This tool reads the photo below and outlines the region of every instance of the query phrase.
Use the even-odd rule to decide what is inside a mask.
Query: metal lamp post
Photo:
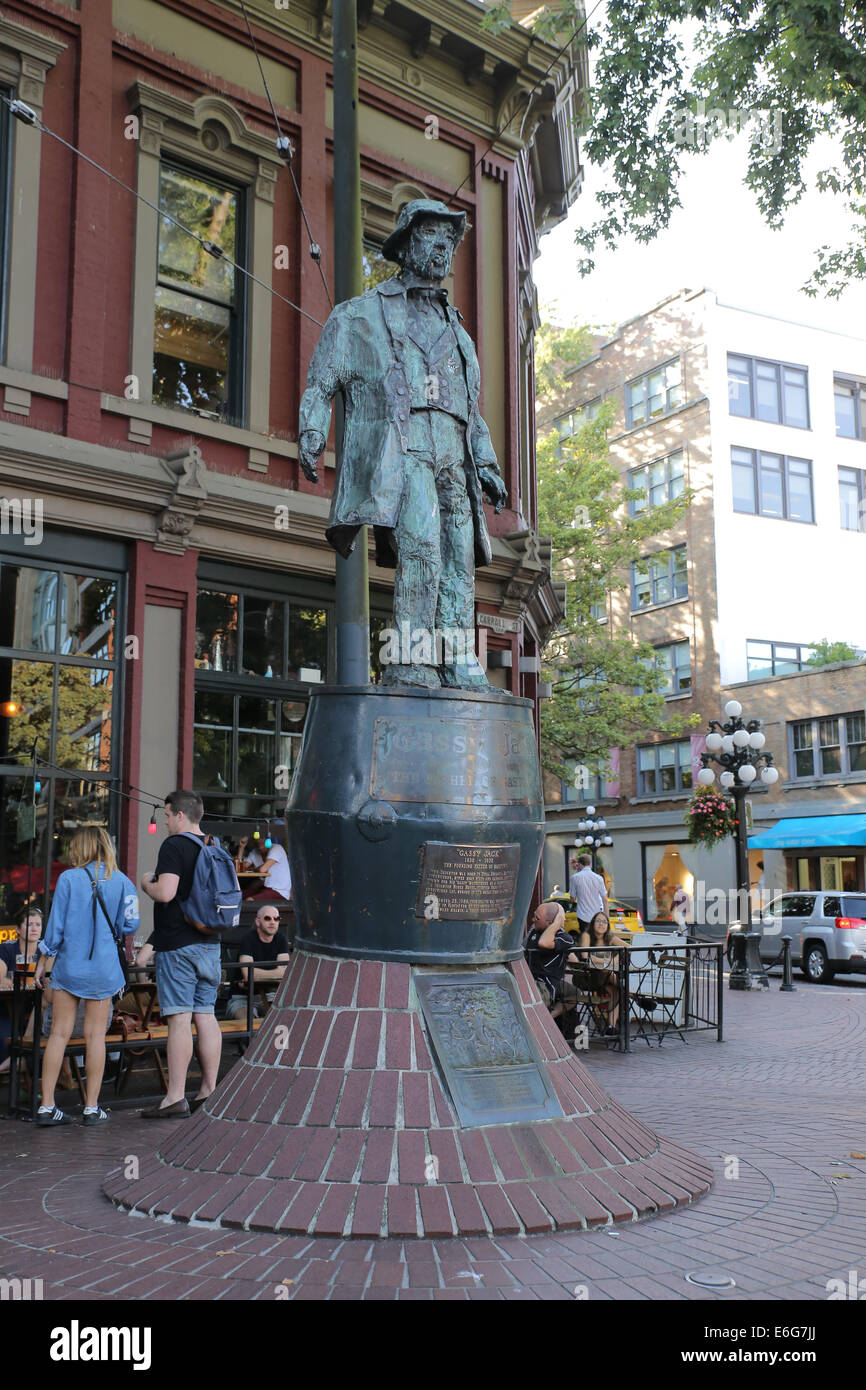
[[[737,888],[745,905],[744,924],[747,929],[751,927],[751,909],[746,816],[746,798],[750,788],[757,778],[766,786],[774,784],[779,776],[772,753],[763,751],[765,740],[760,720],[743,721],[742,706],[733,699],[723,706],[727,721],[710,720],[706,744],[707,751],[701,755],[702,768],[697,777],[698,784],[708,786],[713,783],[716,775],[710,763],[714,763],[722,769],[719,778],[720,786],[734,797],[737,814],[735,847]]]
[[[597,853],[602,845],[608,846],[613,843],[611,836],[606,833],[607,827],[604,818],[596,818],[596,807],[591,805],[586,807],[586,818],[578,823],[578,835],[574,842],[575,847],[591,854],[593,871],[597,871]]]

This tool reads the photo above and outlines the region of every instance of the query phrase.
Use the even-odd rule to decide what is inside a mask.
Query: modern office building
[[[675,884],[729,888],[733,882],[733,843],[710,852],[687,844],[683,818],[705,745],[707,724],[732,697],[742,704],[745,718],[762,718],[781,780],[752,796],[753,831],[763,839],[750,855],[753,881],[765,887],[866,887],[866,661],[866,631],[858,580],[866,554],[866,341],[722,304],[711,290],[681,291],[619,327],[590,360],[567,372],[568,396],[539,416],[539,432],[554,427],[564,438],[606,399],[615,403],[610,449],[624,482],[645,492],[632,506],[637,511],[692,489],[693,501],[680,523],[653,541],[610,599],[602,620],[651,644],[667,676],[666,705],[673,712],[700,716],[700,724],[679,737],[649,736],[633,748],[611,750],[615,780],[595,779],[588,792],[547,778],[548,830],[544,888],[564,881],[583,807],[594,801],[615,840],[605,857],[618,896],[640,907],[648,920],[666,920]],[[857,657],[815,669],[809,663],[814,644],[844,642]]]
[[[0,921],[26,889],[44,897],[61,869],[67,832],[84,819],[103,821],[118,837],[122,867],[134,877],[154,862],[150,817],[172,787],[192,784],[204,794],[208,816],[266,824],[281,813],[313,685],[334,677],[334,555],[324,536],[334,467],[331,439],[318,488],[305,481],[296,462],[298,409],[307,368],[333,293],[331,18],[318,0],[247,0],[246,8],[283,134],[292,141],[291,170],[282,159],[257,59],[239,6],[207,0],[10,0],[0,17],[0,300],[3,336],[0,348]],[[481,30],[482,6],[467,0],[405,6],[361,3],[359,128],[367,283],[395,271],[378,253],[405,202],[435,196],[466,212],[471,229],[457,257],[450,292],[479,348],[483,409],[510,493],[507,510],[488,517],[495,558],[477,577],[477,616],[495,683],[535,699],[540,645],[560,610],[535,512],[533,337],[538,321],[532,269],[542,234],[563,218],[581,183],[573,113],[584,78],[577,52],[557,51],[516,22],[496,36]],[[389,617],[392,574],[371,564],[373,631]],[[39,122],[14,119],[13,101],[23,102]]]

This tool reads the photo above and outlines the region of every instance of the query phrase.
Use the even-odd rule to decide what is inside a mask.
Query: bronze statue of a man
[[[300,411],[299,460],[306,478],[318,482],[316,463],[325,446],[333,397],[340,390],[346,407],[343,452],[326,535],[340,555],[349,555],[362,524],[374,527],[377,564],[395,569],[394,628],[400,638],[398,659],[385,667],[385,683],[427,687],[487,687],[486,677],[474,654],[474,569],[492,560],[481,493],[500,511],[507,495],[486,425],[478,409],[480,374],[475,348],[441,286],[465,230],[466,216],[433,199],[407,203],[381,251],[401,266],[399,274],[358,297],[339,304],[328,318],[312,357]],[[464,634],[459,644],[447,634]]]

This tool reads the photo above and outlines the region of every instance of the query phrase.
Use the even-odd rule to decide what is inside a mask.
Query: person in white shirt
[[[291,901],[292,889],[290,869],[286,850],[276,840],[266,849],[253,848],[249,855],[244,859],[244,853],[249,837],[245,837],[239,841],[238,854],[235,862],[238,872],[255,873],[261,875],[264,881],[263,886],[248,896],[259,896],[265,892],[279,896],[287,901]]]
[[[578,856],[578,869],[571,877],[569,887],[570,896],[575,902],[577,915],[581,931],[588,932],[591,921],[599,911],[609,917],[609,905],[604,879],[592,870],[592,857],[585,853]]]

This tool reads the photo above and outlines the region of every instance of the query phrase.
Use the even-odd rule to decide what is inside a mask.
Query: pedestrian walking
[[[580,930],[586,933],[594,916],[600,911],[609,916],[609,905],[604,879],[592,870],[592,857],[587,852],[578,856],[578,870],[571,876],[569,888],[570,894],[575,904]]]
[[[135,932],[139,925],[139,904],[134,884],[118,869],[114,848],[106,831],[99,825],[84,825],[73,833],[67,854],[70,867],[58,879],[45,935],[39,943],[34,982],[42,990],[48,958],[55,957],[51,976],[52,994],[51,1030],[45,1049],[42,1074],[42,1100],[36,1120],[41,1128],[71,1123],[71,1117],[55,1106],[54,1095],[66,1047],[74,1027],[80,1002],[84,1000],[85,1067],[86,1071],[84,1125],[96,1125],[108,1121],[108,1112],[98,1105],[105,1064],[105,1035],[114,996],[124,988],[125,978],[119,955],[124,937]]]

